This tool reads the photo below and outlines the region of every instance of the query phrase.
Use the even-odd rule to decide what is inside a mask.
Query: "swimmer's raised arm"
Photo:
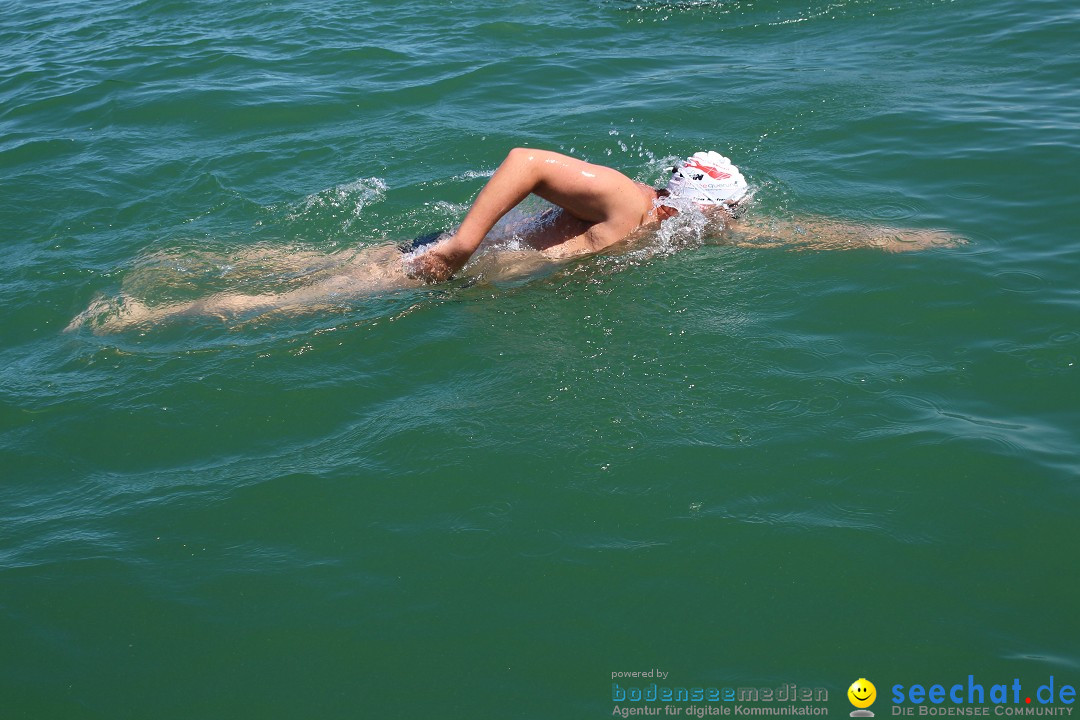
[[[599,247],[618,241],[642,224],[652,208],[652,197],[631,179],[616,170],[553,152],[526,148],[515,148],[510,152],[477,197],[461,225],[453,236],[410,262],[409,274],[430,283],[445,280],[466,264],[486,235],[503,216],[532,193],[558,206],[587,225],[587,232]]]

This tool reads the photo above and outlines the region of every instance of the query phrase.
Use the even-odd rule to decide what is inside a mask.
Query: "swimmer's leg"
[[[260,308],[271,309],[276,306],[277,295],[245,295],[237,293],[219,293],[200,300],[154,306],[150,306],[130,295],[123,293],[115,297],[100,297],[91,302],[87,309],[75,317],[63,331],[71,332],[87,324],[96,334],[118,332],[137,327],[143,327],[184,317],[215,316],[225,319]]]
[[[150,307],[127,293],[115,298],[97,298],[87,309],[74,318],[64,331],[71,331],[88,324],[97,332],[115,332],[135,327],[152,325],[187,317],[215,317],[228,322],[244,317],[279,311],[294,313],[314,312],[355,297],[419,286],[420,282],[405,276],[400,250],[391,246],[381,246],[354,253],[349,262],[338,268],[336,274],[306,286],[280,293],[247,294],[231,291],[217,293],[198,300]]]

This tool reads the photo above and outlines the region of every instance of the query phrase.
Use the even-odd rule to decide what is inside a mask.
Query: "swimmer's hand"
[[[431,249],[416,256],[404,259],[404,271],[407,276],[431,284],[447,280],[468,261],[469,254],[459,258],[460,253],[455,253],[444,248],[441,242],[440,247]]]
[[[479,244],[479,240],[473,244],[463,241],[459,233],[451,237],[443,240],[416,255],[404,261],[404,271],[407,276],[428,283],[442,282],[449,279],[466,264]]]

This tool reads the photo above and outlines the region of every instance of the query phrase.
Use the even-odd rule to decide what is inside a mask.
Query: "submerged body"
[[[408,249],[387,245],[327,254],[292,254],[272,249],[250,250],[246,261],[280,263],[299,271],[311,263],[321,266],[316,281],[285,292],[256,293],[220,292],[199,300],[151,306],[129,295],[98,299],[71,321],[68,331],[89,323],[100,333],[191,316],[216,316],[228,321],[273,312],[312,312],[353,298],[448,280],[478,254],[484,256],[482,274],[490,279],[520,276],[569,258],[596,253],[618,243],[656,231],[663,221],[694,207],[714,223],[720,242],[758,247],[776,245],[830,249],[874,247],[893,252],[956,244],[960,240],[935,230],[906,230],[845,224],[821,218],[790,221],[736,217],[736,210],[746,191],[745,179],[727,159],[715,153],[699,153],[673,169],[672,180],[662,190],[635,181],[616,170],[549,151],[519,148],[512,150],[477,197],[460,226],[452,233],[422,238]],[[521,250],[477,253],[497,222],[533,193],[555,206],[514,226],[512,234]],[[704,161],[708,155],[721,160],[710,164]]]

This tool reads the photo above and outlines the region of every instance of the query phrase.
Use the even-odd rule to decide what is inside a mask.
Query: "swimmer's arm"
[[[787,219],[764,217],[746,217],[730,222],[722,237],[733,244],[757,247],[784,246],[796,249],[844,249],[875,248],[890,252],[900,252],[920,250],[936,247],[954,247],[966,243],[966,239],[958,235],[934,229],[899,228],[856,222],[844,222],[817,216],[808,216],[803,218]]]
[[[643,212],[641,194],[632,180],[612,168],[593,164],[554,152],[516,147],[509,154],[479,194],[454,236],[413,260],[408,269],[410,275],[432,283],[445,280],[462,267],[477,249],[485,236],[504,215],[533,192],[585,222],[611,225],[612,234],[624,235],[636,227]]]

